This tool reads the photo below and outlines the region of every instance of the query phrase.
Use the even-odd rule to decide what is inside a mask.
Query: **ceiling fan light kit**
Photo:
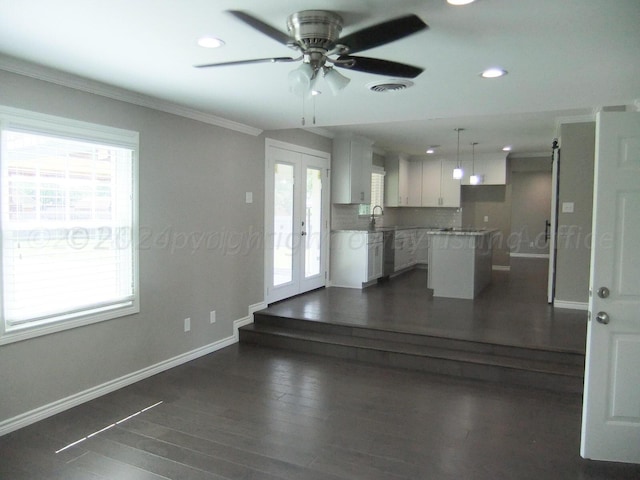
[[[325,67],[323,69],[323,77],[325,81],[333,95],[336,95],[349,84],[351,80],[343,75],[339,72],[332,68]]]

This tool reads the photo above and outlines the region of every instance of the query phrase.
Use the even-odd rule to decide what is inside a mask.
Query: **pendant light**
[[[461,168],[460,161],[460,132],[464,130],[464,128],[456,128],[455,131],[457,131],[457,162],[456,167],[453,171],[453,178],[457,180],[458,180],[462,179],[463,175],[463,169]]]
[[[479,143],[477,142],[472,142],[472,175],[470,176],[470,180],[469,180],[471,185],[477,185],[482,182],[481,181],[481,177],[475,173],[475,146]]]

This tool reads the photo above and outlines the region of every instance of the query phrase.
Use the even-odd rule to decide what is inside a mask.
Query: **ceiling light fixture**
[[[510,152],[512,149],[513,148],[509,145],[507,146],[505,146],[501,149],[506,152]]]
[[[479,143],[477,142],[472,142],[472,175],[470,176],[470,180],[469,180],[471,185],[477,185],[481,183],[481,176],[476,174],[475,171],[475,146]]]
[[[218,48],[226,44],[224,41],[216,37],[210,36],[204,36],[199,38],[197,42],[198,45],[204,48]]]
[[[463,175],[463,169],[461,168],[460,161],[460,132],[464,130],[464,128],[454,128],[457,133],[457,165],[455,169],[453,171],[453,178],[457,180],[458,180],[462,179]]]
[[[474,2],[476,0],[447,0],[447,4],[448,3],[451,5],[458,6],[462,6],[467,5]]]
[[[504,76],[508,73],[507,71],[501,68],[496,67],[492,67],[485,70],[479,75],[483,78],[491,79],[494,78],[498,78]]]
[[[312,66],[308,63],[302,63],[300,66],[293,70],[288,74],[289,86],[291,92],[298,96],[303,97],[311,93],[312,89],[312,82],[316,80],[317,76]]]
[[[441,146],[439,145],[430,145],[426,151],[427,154],[434,154],[436,149],[437,148]]]
[[[333,95],[336,95],[342,90],[350,83],[350,79],[332,68],[327,67],[323,67],[323,77]]]

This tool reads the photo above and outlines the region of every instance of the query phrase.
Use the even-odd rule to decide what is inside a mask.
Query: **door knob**
[[[601,311],[596,316],[596,320],[600,323],[605,325],[609,324],[610,320],[608,313]]]
[[[597,294],[600,298],[604,299],[609,297],[610,291],[608,288],[603,286],[598,289]]]

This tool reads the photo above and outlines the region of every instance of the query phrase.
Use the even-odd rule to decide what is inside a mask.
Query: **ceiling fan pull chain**
[[[316,96],[318,95],[315,95],[312,97],[313,101],[313,125],[317,124],[316,123]]]
[[[305,99],[303,94],[302,99],[302,115],[301,122],[302,126],[305,126],[306,121],[305,120]]]

